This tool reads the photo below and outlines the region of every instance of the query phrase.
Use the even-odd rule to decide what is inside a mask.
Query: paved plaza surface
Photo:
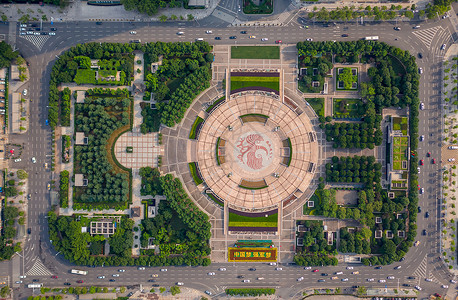
[[[295,193],[302,194],[307,188],[313,177],[312,171],[318,159],[318,145],[310,121],[305,114],[298,115],[289,107],[277,97],[269,96],[264,93],[254,94],[248,93],[231,96],[230,100],[216,109],[207,119],[200,133],[197,149],[197,159],[203,177],[207,185],[218,195],[231,205],[247,209],[257,209],[269,207],[276,205]],[[265,123],[259,122],[245,122],[239,117],[248,114],[261,114],[269,117]],[[251,183],[265,180],[266,188],[258,189],[247,189],[239,186],[244,182]],[[223,161],[220,166],[215,158],[216,141],[219,137],[225,143],[224,147],[220,145],[221,157]],[[288,167],[282,159],[291,155],[292,160]],[[291,141],[292,149],[282,144],[288,137]]]
[[[142,134],[139,130],[139,128],[134,128],[133,130],[125,133],[119,137],[116,143],[114,152],[117,159],[125,168],[137,169],[148,166],[152,167],[157,166],[158,156],[160,153],[160,147],[157,141],[157,133]],[[133,153],[127,153],[127,147],[133,147]]]

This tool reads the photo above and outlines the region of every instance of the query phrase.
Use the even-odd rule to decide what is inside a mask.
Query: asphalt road
[[[420,98],[426,107],[420,114],[419,132],[425,136],[425,141],[419,143],[419,157],[424,158],[427,152],[432,152],[432,158],[440,158],[439,138],[440,130],[440,69],[443,52],[439,48],[444,43],[451,44],[450,32],[454,32],[449,20],[435,20],[420,24],[423,30],[441,26],[444,33],[435,35],[428,39],[429,47],[412,33],[414,23],[398,23],[402,31],[393,31],[394,22],[356,24],[352,23],[340,24],[335,27],[323,27],[319,24],[310,24],[310,29],[302,29],[295,18],[288,26],[247,28],[243,27],[205,27],[207,20],[190,23],[107,23],[97,25],[93,22],[55,23],[52,27],[57,27],[56,36],[49,36],[41,48],[36,46],[39,39],[26,40],[18,36],[16,46],[30,64],[30,80],[27,87],[32,100],[29,131],[23,135],[9,137],[19,143],[26,143],[24,158],[18,166],[30,172],[29,181],[32,198],[28,207],[28,221],[32,231],[25,249],[18,258],[20,274],[31,269],[38,259],[59,279],[51,279],[50,275],[28,277],[23,282],[30,283],[35,277],[45,284],[60,285],[67,281],[76,286],[76,280],[83,279],[86,283],[105,285],[123,285],[146,284],[152,273],[160,274],[155,284],[172,285],[181,280],[186,286],[202,290],[211,290],[214,294],[223,291],[224,287],[261,286],[281,287],[280,295],[293,299],[301,289],[308,287],[350,287],[354,285],[377,287],[397,287],[405,283],[417,284],[424,288],[421,294],[444,293],[440,285],[448,282],[451,278],[446,268],[438,258],[439,246],[439,209],[437,199],[440,164],[431,164],[428,160],[421,168],[420,185],[425,188],[425,194],[420,195],[420,205],[424,212],[418,216],[418,239],[421,243],[419,247],[413,247],[408,253],[405,261],[377,270],[373,267],[355,266],[355,270],[344,270],[345,266],[319,268],[320,272],[314,273],[297,266],[282,266],[283,271],[274,271],[275,267],[264,264],[214,264],[208,267],[167,267],[168,272],[160,272],[158,268],[148,268],[144,271],[131,267],[121,267],[127,271],[116,278],[111,276],[120,268],[78,268],[89,270],[89,276],[72,275],[67,272],[73,267],[60,256],[50,245],[45,216],[50,207],[49,194],[45,186],[52,178],[51,172],[44,169],[43,164],[51,162],[50,129],[45,124],[47,112],[50,72],[57,55],[65,51],[72,45],[93,41],[100,42],[128,42],[133,39],[140,39],[144,42],[155,41],[193,41],[200,36],[212,44],[271,44],[281,39],[283,43],[295,43],[312,37],[315,41],[334,40],[356,40],[367,36],[378,35],[380,40],[409,51],[414,55],[421,51],[424,57],[416,62],[425,70],[420,81]],[[13,262],[1,262],[0,273],[12,275]],[[344,271],[344,275],[338,275],[339,279],[331,282],[330,275],[337,271]],[[20,298],[29,295],[31,290],[20,289]],[[244,283],[237,276],[242,274],[252,282]],[[8,33],[8,27],[0,24],[0,33]],[[420,235],[423,228],[428,230],[428,236]],[[36,156],[37,163],[33,165],[29,159]],[[425,210],[430,212],[430,218],[423,217]],[[406,280],[411,275],[416,275],[416,280]],[[257,40],[249,39],[249,35],[257,35]],[[247,270],[251,266],[258,268],[253,272]],[[215,276],[205,275],[210,271],[216,272]],[[207,35],[204,31],[212,29],[213,34]],[[403,266],[398,271],[392,268],[397,265]],[[216,271],[220,267],[226,267],[227,271]],[[351,271],[359,271],[360,275],[351,275]],[[50,24],[44,24],[44,30],[51,28]],[[249,31],[246,35],[239,34],[241,30]],[[387,276],[395,276],[396,280],[388,280]],[[325,283],[318,283],[317,279],[326,279]],[[433,282],[426,282],[425,277],[432,278]],[[237,36],[237,40],[228,40],[233,35]],[[137,31],[136,36],[128,33],[133,30]],[[177,35],[178,30],[186,33],[181,36]],[[268,38],[269,42],[261,42],[261,38]],[[100,275],[105,275],[106,279],[96,279]],[[385,279],[387,283],[378,283],[379,279]],[[214,40],[214,36],[220,36],[222,40]],[[374,282],[367,282],[367,278],[374,278]],[[326,277],[320,276],[321,272],[328,273]],[[301,282],[296,280],[301,276],[305,277]],[[346,283],[340,280],[348,277]],[[256,280],[262,276],[265,280]],[[112,278],[117,282],[108,282]],[[350,35],[344,38],[342,34]],[[19,279],[12,278],[13,282]]]

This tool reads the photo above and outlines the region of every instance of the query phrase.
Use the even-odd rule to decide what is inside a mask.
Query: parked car
[[[268,38],[262,38],[261,41],[268,41]]]
[[[422,59],[423,57],[422,53],[418,53],[418,58]]]
[[[393,29],[397,31],[400,31],[402,29],[399,27],[394,27]]]
[[[247,34],[247,31],[242,31],[239,33],[243,34]]]
[[[220,268],[217,270],[222,271],[226,271],[226,268]]]
[[[221,40],[221,37],[217,36],[216,38],[215,36],[215,40]]]
[[[325,280],[323,279],[319,279],[318,282],[325,282]]]
[[[427,235],[427,231],[425,229],[422,231],[422,235]]]
[[[235,36],[230,36],[229,39],[237,39],[237,37]]]
[[[443,44],[440,49],[443,50],[447,49],[446,48],[446,44]]]
[[[426,212],[425,214],[425,218],[428,218],[430,214],[428,213],[430,212]]]

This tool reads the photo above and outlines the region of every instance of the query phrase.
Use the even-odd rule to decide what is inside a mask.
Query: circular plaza
[[[206,119],[200,130],[197,146],[197,160],[201,176],[212,193],[234,207],[249,210],[260,210],[274,207],[285,201],[291,201],[301,196],[310,184],[318,161],[318,142],[310,120],[293,101],[285,97],[282,101],[278,95],[273,93],[257,91],[248,91],[234,94],[216,107]]]

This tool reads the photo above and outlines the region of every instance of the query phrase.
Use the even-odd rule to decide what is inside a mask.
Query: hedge
[[[190,170],[191,175],[196,185],[199,185],[204,182],[203,181],[200,177],[198,173],[197,166],[198,165],[194,162],[190,163],[188,163]]]
[[[60,199],[60,205],[62,208],[66,208],[68,207],[68,203],[69,195],[68,197],[69,191],[69,172],[66,170],[65,170],[60,173],[60,191],[59,195]]]

